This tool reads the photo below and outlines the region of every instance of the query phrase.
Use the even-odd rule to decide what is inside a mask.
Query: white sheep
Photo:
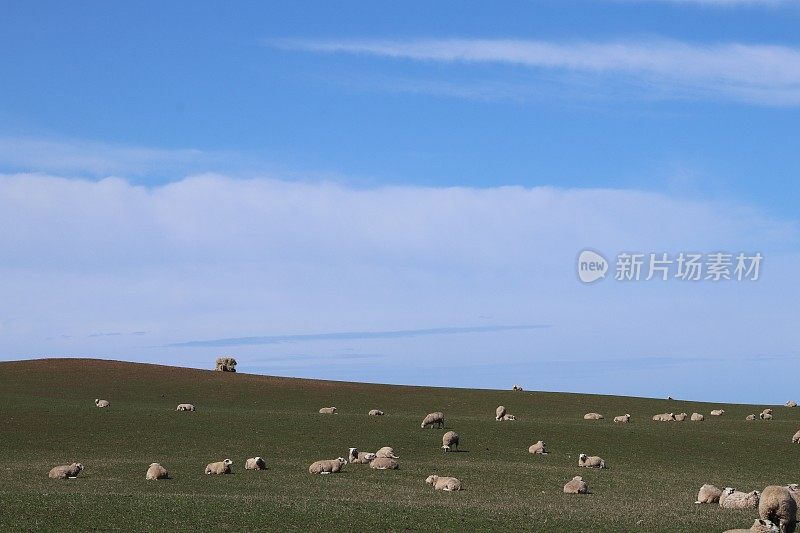
[[[266,470],[266,463],[262,457],[257,456],[255,457],[246,459],[245,466],[245,470]]]
[[[507,414],[504,415],[502,420],[505,421],[515,421],[517,420],[515,415],[507,413]]]
[[[563,492],[569,494],[590,494],[589,489],[587,484],[581,476],[576,476],[566,484],[563,489]]]
[[[722,533],[780,533],[780,531],[776,525],[769,520],[761,519],[756,519],[753,524],[749,529],[733,529],[727,530]]]
[[[110,406],[110,402],[104,399],[95,399],[95,403],[98,408],[105,408]]]
[[[205,469],[205,474],[209,475],[213,474],[216,475],[231,474],[231,465],[234,463],[229,459],[225,459],[225,460],[208,464]]]
[[[770,408],[766,408],[761,412],[764,414],[768,414],[772,415],[773,414],[773,410]]]
[[[375,457],[370,463],[370,468],[374,469],[383,470],[391,470],[399,468],[399,464],[395,459],[387,457]]]
[[[754,414],[750,414],[745,417],[746,422],[747,421],[752,421],[756,420],[756,415]]]
[[[686,420],[688,416],[688,414],[684,412],[684,413],[675,414],[674,416],[674,420],[680,422],[682,422]]]
[[[496,408],[496,414],[495,419],[498,421],[502,420],[505,414],[506,414],[506,410],[505,406],[501,405]]]
[[[695,504],[709,504],[718,503],[722,492],[719,488],[711,484],[703,484],[700,489]]]
[[[772,413],[769,413],[763,412],[759,414],[760,419],[763,420],[773,420],[773,416]]]
[[[597,456],[588,456],[582,453],[579,456],[578,467],[597,468],[601,469],[605,468],[605,461],[601,458]]]
[[[782,486],[772,485],[766,487],[761,494],[758,505],[759,517],[763,519],[767,519],[778,525],[781,532],[794,531],[796,522],[797,504],[791,493],[789,488]]]
[[[524,389],[519,385],[514,385],[512,388],[513,391],[523,391]]]
[[[652,419],[655,421],[660,421],[664,422],[675,421],[675,414],[673,413],[662,413],[660,414],[654,415]]]
[[[760,491],[754,491],[747,493],[742,492],[730,487],[726,487],[720,495],[719,504],[721,508],[736,509],[754,509],[758,508]]]
[[[421,424],[422,428],[438,426],[439,428],[443,428],[445,423],[444,416],[442,412],[433,412],[426,415]]]
[[[195,406],[192,404],[184,403],[177,405],[176,411],[195,411]]]
[[[713,416],[721,416],[725,414],[725,411],[721,409],[715,409],[717,410],[713,410],[709,413]]]
[[[447,477],[435,475],[431,475],[427,477],[425,482],[433,486],[434,490],[440,490],[449,492],[452,491],[458,491],[462,489],[462,485],[459,479],[452,477]]]
[[[373,409],[369,411],[368,415],[371,416],[383,416],[384,414],[384,412],[380,410],[376,409]]]
[[[693,413],[690,418],[692,422],[693,421],[704,421],[704,415],[703,415],[699,413]]]
[[[375,453],[367,452],[360,452],[355,448],[350,448],[348,454],[348,462],[352,464],[368,464],[377,457]]]
[[[320,460],[315,462],[310,465],[309,470],[309,474],[319,474],[323,475],[333,473],[337,473],[341,471],[342,467],[348,463],[344,458],[340,457],[339,458],[330,460]]]
[[[62,465],[54,467],[48,472],[48,477],[52,479],[75,479],[84,470],[84,466],[80,463],[73,463],[69,465]]]
[[[158,463],[151,463],[148,468],[146,475],[146,480],[153,480],[168,479],[168,472],[163,466]]]
[[[800,430],[798,430],[794,435],[792,438],[792,443],[800,443]]]
[[[593,413],[589,413],[585,414],[583,418],[586,420],[599,420],[604,419],[604,416],[598,413],[597,413],[591,412]]]
[[[544,455],[549,453],[547,450],[545,441],[540,440],[535,443],[531,445],[528,449],[529,453],[536,454],[540,454]]]
[[[797,407],[798,403],[793,400],[789,400],[785,405],[787,407],[792,408]]]
[[[629,423],[631,416],[630,414],[627,414],[623,415],[614,417],[613,421],[616,423]]]
[[[453,447],[458,448],[459,444],[459,434],[454,431],[447,431],[443,436],[442,441],[443,443],[442,447],[446,452],[451,450]]]
[[[322,414],[337,414],[336,410],[337,411],[336,407],[330,406],[332,407],[324,407],[320,409],[319,408],[319,413]]]
[[[399,457],[395,453],[392,447],[386,446],[379,449],[375,454],[377,458],[385,458],[398,459]]]

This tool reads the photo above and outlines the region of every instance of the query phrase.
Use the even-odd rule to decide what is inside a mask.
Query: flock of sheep
[[[742,492],[730,487],[721,489],[709,484],[703,484],[697,496],[696,504],[718,504],[721,508],[738,509],[757,509],[759,516],[749,529],[730,530],[726,533],[747,531],[764,533],[771,532],[792,533],[795,528],[800,487],[796,484],[786,486],[770,485],[762,491]],[[347,458],[341,457],[316,461],[309,466],[308,473],[322,475],[339,473],[346,464],[369,464],[371,468],[379,470],[395,470],[399,468],[398,458],[393,448],[386,446],[374,452],[363,452],[354,447],[349,449]],[[424,481],[435,489],[450,492],[462,490],[462,482],[454,477],[431,475]],[[53,467],[48,474],[51,479],[75,479],[85,468],[80,462]],[[682,422],[688,419],[694,422],[704,422],[704,416],[699,413],[662,413],[652,416],[653,421]],[[563,492],[567,494],[591,494],[588,485],[581,476],[576,476],[564,485]],[[578,457],[578,467],[602,469],[606,468],[606,462],[603,458],[582,453]],[[445,418],[443,412],[431,412],[422,419],[421,428],[445,428]],[[214,475],[230,474],[233,462],[229,459],[206,465],[205,474]],[[159,463],[151,463],[146,472],[146,480],[159,480],[169,478],[167,470]],[[442,438],[442,449],[447,452],[458,448],[460,436],[454,431],[447,431]],[[245,470],[266,470],[266,463],[262,457],[252,457],[245,460]],[[230,358],[219,358],[217,362],[217,370],[235,372],[236,361]],[[495,409],[495,421],[514,421],[517,417],[508,413],[505,407],[501,405]],[[540,440],[527,449],[532,454],[548,455],[547,444]],[[767,421],[773,419],[773,411],[767,407],[757,416],[753,414],[746,416],[747,421],[759,419]],[[614,423],[627,424],[632,419],[630,414],[613,417]],[[336,415],[337,410],[335,406],[319,408],[319,414]],[[604,416],[599,413],[591,412],[584,415],[584,420],[603,420]],[[191,404],[178,404],[176,411],[195,411],[195,406]],[[99,408],[109,408],[110,402],[103,399],[95,399],[95,405]],[[384,412],[377,409],[371,409],[368,416],[383,416]],[[725,410],[719,409],[710,411],[712,416],[724,416]],[[792,437],[792,443],[800,443],[800,429]],[[785,405],[792,408],[798,406],[793,400]],[[522,387],[515,385],[512,389],[521,391]]]

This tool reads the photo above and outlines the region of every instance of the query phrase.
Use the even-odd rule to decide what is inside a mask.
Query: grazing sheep
[[[183,404],[179,404],[176,409],[176,411],[195,411],[195,406],[192,404],[185,403]]]
[[[719,504],[721,508],[738,509],[754,509],[758,508],[759,500],[759,491],[754,491],[747,493],[742,492],[730,487],[726,487],[720,495]]]
[[[794,435],[792,438],[792,443],[800,443],[800,430],[798,430]]]
[[[626,415],[618,416],[614,417],[613,421],[616,423],[629,423],[631,416],[630,414],[624,414]]]
[[[458,491],[462,489],[462,486],[460,480],[454,477],[448,477],[433,475],[431,475],[426,478],[426,483],[433,486],[434,490],[451,491]]]
[[[383,470],[393,470],[399,468],[399,464],[395,459],[387,457],[377,457],[370,462],[370,468],[374,469]]]
[[[504,416],[506,413],[506,408],[502,405],[501,405],[496,408],[496,414],[495,419],[498,421],[502,420]]]
[[[245,466],[245,470],[266,470],[266,464],[262,457],[258,456],[257,457],[251,458],[246,459]]]
[[[756,420],[756,415],[754,414],[749,414],[751,415],[747,415],[745,418],[746,421],[752,421]]]
[[[75,479],[83,471],[84,467],[81,463],[73,463],[69,465],[62,465],[54,467],[48,472],[48,477],[52,479]]]
[[[379,449],[375,454],[377,458],[388,458],[397,459],[400,457],[395,455],[393,448],[387,446]]]
[[[605,468],[605,463],[603,459],[597,456],[588,456],[583,453],[579,455],[578,467],[597,468],[601,469]]]
[[[657,421],[667,422],[670,421],[675,421],[675,414],[673,413],[663,413],[661,414],[653,415],[652,420]]]
[[[722,533],[779,533],[779,529],[774,523],[769,520],[761,519],[756,519],[753,524],[749,529],[733,529],[727,530]]]
[[[236,368],[237,362],[234,358],[230,357],[220,357],[216,359],[215,371],[228,372],[236,372]]]
[[[337,414],[337,410],[336,407],[331,406],[333,407],[324,407],[320,409],[319,408],[319,413],[322,414]]]
[[[576,476],[566,484],[563,489],[563,492],[569,494],[590,494],[588,486],[581,476]]]
[[[423,428],[429,427],[433,428],[436,424],[439,428],[444,428],[444,416],[442,412],[434,412],[425,416],[421,424],[422,429]]]
[[[327,474],[340,472],[343,466],[347,464],[347,462],[344,458],[340,457],[339,458],[330,460],[320,460],[315,462],[310,465],[309,470],[309,474],[319,474],[323,475]]]
[[[779,530],[783,533],[787,532],[792,533],[795,529],[797,508],[797,504],[791,493],[789,488],[782,486],[770,485],[765,488],[761,494],[758,505],[759,517],[763,519],[768,519],[779,526]]]
[[[540,454],[544,455],[549,453],[547,450],[545,441],[540,440],[529,447],[528,452],[534,454]]]
[[[708,484],[703,484],[700,489],[695,504],[711,504],[719,502],[720,496],[722,491],[714,485]]]
[[[216,475],[229,474],[231,473],[231,465],[234,463],[229,459],[225,459],[225,460],[208,464],[205,469],[205,474],[209,475],[212,474]]]
[[[150,464],[146,473],[146,480],[153,480],[168,479],[168,472],[163,466],[157,463]]]
[[[368,415],[371,416],[383,416],[384,414],[384,412],[380,410],[376,409],[373,409],[369,411]]]
[[[443,443],[442,448],[446,451],[451,451],[452,446],[456,448],[459,446],[459,434],[454,431],[447,431],[443,436],[442,441]]]
[[[98,408],[105,408],[110,406],[110,402],[104,399],[95,399],[95,403]]]
[[[686,420],[688,416],[688,414],[684,412],[685,413],[681,413],[674,415],[674,420],[680,422],[682,422]]]
[[[355,448],[350,448],[348,453],[348,457],[347,462],[353,464],[368,464],[377,457],[375,453],[367,452],[360,452]]]
[[[512,414],[508,414],[508,413],[504,415],[502,420],[505,421],[516,421],[516,416]]]
[[[513,391],[523,391],[523,388],[519,385],[514,385],[512,388]]]
[[[759,414],[759,416],[761,420],[771,420],[773,419],[773,415],[771,413],[767,413],[763,412]]]
[[[720,416],[724,415],[725,411],[721,409],[715,409],[717,410],[713,410],[709,413],[713,416]]]
[[[604,419],[604,416],[598,413],[586,413],[583,418],[586,420],[599,420]]]
[[[784,405],[787,407],[793,408],[798,406],[797,402],[790,400]]]

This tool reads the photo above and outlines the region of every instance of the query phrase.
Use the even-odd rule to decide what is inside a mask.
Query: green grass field
[[[719,531],[733,527],[749,527],[757,513],[693,504],[698,488],[705,482],[747,490],[800,481],[800,446],[789,441],[800,425],[800,410],[776,406],[774,422],[746,422],[743,417],[765,406],[728,405],[591,395],[387,386],[291,379],[106,361],[71,359],[0,363],[0,531],[53,530],[325,529],[358,530],[453,530],[520,529],[542,531]],[[347,465],[341,475],[313,476],[306,471],[313,460],[345,456],[351,445],[368,452],[386,445],[393,446],[401,459],[398,471],[374,471],[366,465]],[[445,453],[440,449],[443,430],[420,429],[422,416],[437,409],[445,413],[448,428],[460,433],[462,452]],[[435,492],[423,480],[431,473],[460,477],[466,490],[458,493]],[[653,414],[664,411],[705,413],[705,423],[661,423],[650,420]],[[75,461],[86,465],[79,479],[62,481],[47,479],[50,467]],[[586,496],[562,494],[563,483],[580,473],[594,493]],[[603,456],[610,468],[600,471],[577,468],[578,453]],[[205,464],[228,457],[234,461],[233,475],[205,476]],[[173,479],[147,482],[143,477],[150,462],[162,462]],[[244,471],[243,461],[258,454],[268,460],[267,472]],[[494,409],[501,403],[519,418],[516,422],[495,422]],[[526,448],[540,438],[548,442],[550,456],[532,456]],[[634,416],[629,426],[614,424],[611,417],[628,412]],[[185,401],[197,405],[196,413],[176,413],[175,406]],[[581,416],[589,410],[605,414],[606,421],[584,421]],[[319,415],[318,408],[335,404],[339,415]],[[112,401],[109,409],[95,408],[94,397]],[[711,408],[724,407],[724,417],[707,417]],[[367,417],[370,408],[384,409],[385,417]]]

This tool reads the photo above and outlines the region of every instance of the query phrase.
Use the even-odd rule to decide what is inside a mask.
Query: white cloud
[[[636,90],[664,97],[717,97],[763,104],[784,105],[800,105],[800,49],[785,46],[737,43],[715,44],[694,44],[670,40],[562,43],[543,41],[499,39],[409,39],[405,40],[351,40],[270,42],[273,46],[317,52],[357,54],[400,59],[467,64],[492,63],[531,68],[549,72],[591,75],[610,83],[633,82]]]

